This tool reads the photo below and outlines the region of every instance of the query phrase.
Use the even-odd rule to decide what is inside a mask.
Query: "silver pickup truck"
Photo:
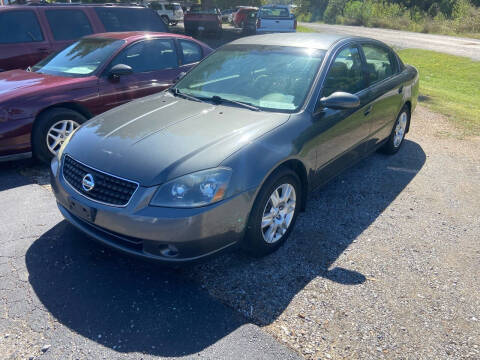
[[[297,25],[297,21],[294,16],[290,11],[288,6],[278,5],[267,5],[261,7],[258,12],[257,17],[257,23],[256,32],[259,33],[287,32],[296,32]]]

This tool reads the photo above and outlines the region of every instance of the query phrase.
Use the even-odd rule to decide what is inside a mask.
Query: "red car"
[[[241,7],[234,15],[233,22],[236,27],[244,28],[247,22],[247,17],[248,19],[249,15],[258,11],[258,8],[254,7]]]
[[[184,23],[185,33],[189,35],[195,35],[199,33],[213,33],[217,35],[217,36],[221,36],[222,30],[222,24],[221,13],[219,9],[215,8],[203,9],[201,5],[196,5],[191,7],[189,11],[185,13],[184,18]]]
[[[125,32],[90,35],[78,41],[56,54],[48,57],[32,67],[29,71],[15,70],[0,73],[0,160],[9,160],[33,155],[40,160],[49,161],[58,151],[64,140],[75,128],[92,117],[134,99],[162,91],[172,85],[178,77],[212,51],[207,45],[189,37],[167,33]]]
[[[28,6],[10,6],[0,7],[0,71],[4,71],[16,69],[24,69],[35,64],[50,54],[62,49],[83,37],[96,33],[132,31],[168,32],[168,28],[155,11],[144,7],[134,6],[112,6],[72,4],[64,5],[42,3]]]

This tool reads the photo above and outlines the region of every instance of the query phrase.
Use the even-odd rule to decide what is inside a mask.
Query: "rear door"
[[[99,81],[100,103],[105,111],[109,109],[120,105],[129,101],[162,91],[171,86],[181,71],[174,40],[170,38],[145,40],[134,43],[126,48],[118,55],[114,58]],[[108,76],[109,69],[118,64],[124,64],[132,67],[133,73],[129,75],[122,76],[118,79],[113,79]]]
[[[24,8],[26,9],[0,11],[0,71],[4,71],[14,69],[24,69],[38,62],[45,57],[52,51],[49,43],[42,29],[38,18],[36,12],[33,8]]]
[[[371,145],[374,146],[389,136],[392,130],[394,123],[402,105],[403,91],[403,84],[401,76],[399,72],[399,65],[393,52],[388,48],[376,43],[363,43],[361,47],[364,54],[369,87],[368,95],[370,98],[372,108],[370,125],[371,139]]]
[[[94,10],[100,21],[103,25],[106,32],[140,31],[168,32],[168,28],[158,14],[154,10],[140,7],[136,8],[106,7],[95,7]]]
[[[86,13],[81,8],[63,9],[43,8],[42,10],[49,28],[53,50],[58,51],[64,48],[84,36],[94,33],[92,25]]]
[[[201,61],[204,56],[202,47],[196,43],[189,40],[179,39],[178,41],[177,39],[180,58],[180,72],[187,72],[194,66]]]
[[[327,97],[333,93],[341,91],[357,95],[361,103],[359,108],[339,110],[319,107],[313,119],[312,131],[318,134],[316,141],[317,147],[317,183],[322,183],[338,173],[364,154],[365,142],[369,136],[370,128],[369,123],[370,109],[364,66],[359,47],[355,45],[349,45],[338,51],[330,65],[319,98]]]

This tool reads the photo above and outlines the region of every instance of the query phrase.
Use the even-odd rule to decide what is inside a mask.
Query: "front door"
[[[66,9],[42,8],[45,17],[50,30],[51,42],[53,51],[57,52],[83,37],[93,33],[93,28],[85,12],[81,9]]]
[[[359,48],[355,46],[349,46],[339,51],[331,64],[324,82],[320,97],[327,97],[335,92],[345,92],[357,95],[360,99],[360,107],[355,109],[341,109],[319,108],[313,118],[313,126],[315,133],[319,134],[316,140],[317,172],[316,181],[318,185],[328,180],[364,154],[365,142],[369,135],[370,107],[367,94],[365,73]]]
[[[32,9],[20,9],[22,10],[4,11],[0,12],[0,71],[19,69],[25,69],[35,64],[48,55],[51,51],[50,44],[41,28],[36,12]]]
[[[141,41],[133,44],[122,51],[111,63],[99,81],[99,112],[103,112],[107,110],[132,100],[156,93],[164,90],[172,85],[179,74],[182,71],[179,67],[179,63],[174,41],[172,39],[164,38]],[[130,66],[133,72],[129,75],[125,75],[115,79],[108,76],[109,69],[118,64],[124,64]]]

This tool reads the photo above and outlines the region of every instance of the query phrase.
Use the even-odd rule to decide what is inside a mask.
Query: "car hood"
[[[0,73],[0,102],[3,102],[12,98],[13,98],[39,92],[49,88],[57,87],[61,85],[77,83],[84,81],[87,78],[73,78],[49,75],[26,71],[24,70],[14,70]]]
[[[139,182],[143,186],[151,186],[160,184],[170,179],[192,172],[218,166],[227,157],[250,142],[288,120],[289,114],[258,112],[238,107],[217,105],[204,102],[197,102],[175,97],[168,92],[158,94],[134,101],[109,111],[92,119],[75,132],[64,152],[77,160],[97,169],[121,177]]]

